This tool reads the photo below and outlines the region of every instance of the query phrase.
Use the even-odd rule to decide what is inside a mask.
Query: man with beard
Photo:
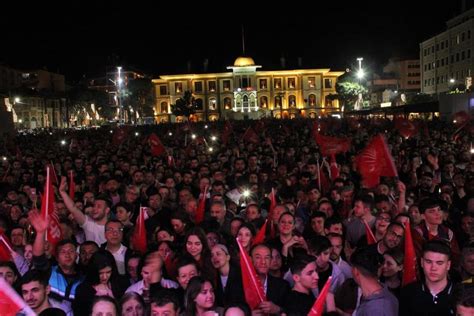
[[[399,247],[402,240],[404,236],[404,227],[400,223],[396,222],[392,222],[387,228],[387,232],[383,238],[378,242],[367,247],[367,251],[373,256],[378,256],[379,262],[383,262],[383,254],[387,251]]]
[[[83,229],[87,240],[93,241],[100,245],[106,242],[105,235],[105,223],[107,222],[110,211],[110,201],[107,196],[103,195],[95,198],[94,205],[89,215],[86,215],[76,207],[73,200],[69,196],[68,191],[68,186],[65,177],[62,177],[59,189],[60,194],[67,208],[72,214],[74,219]]]
[[[37,270],[31,270],[22,277],[20,282],[21,286],[20,288],[23,299],[30,308],[37,314],[39,314],[45,310],[49,308],[54,307],[51,303],[48,298],[50,291],[50,286],[48,283],[48,279],[44,272]]]
[[[326,237],[328,238],[331,244],[330,258],[331,262],[339,267],[343,274],[346,279],[352,278],[352,269],[350,265],[346,261],[342,259],[341,255],[344,245],[344,240],[342,234],[333,233],[329,233]]]
[[[118,180],[114,178],[111,178],[107,180],[105,188],[107,193],[106,193],[111,201],[112,201],[112,206],[114,206],[120,202],[120,195],[118,191],[120,185]]]

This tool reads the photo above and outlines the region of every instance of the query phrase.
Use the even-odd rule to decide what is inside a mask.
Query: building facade
[[[405,60],[399,60],[391,59],[383,68],[383,73],[378,75],[374,75],[372,80],[368,82],[371,106],[384,106],[399,105],[402,103],[406,102],[406,97],[411,94],[415,94],[420,92],[421,75],[420,70],[420,61],[415,59]]]
[[[472,54],[474,47],[473,35],[474,29],[474,9],[471,9],[447,22],[447,30],[425,41],[420,44],[421,84],[421,92],[428,94],[438,94],[447,92],[460,85],[466,85],[469,89],[472,79],[472,72],[474,68],[474,60]]]
[[[190,119],[196,121],[211,121],[221,119],[257,119],[265,117],[285,118],[308,117],[315,117],[322,114],[339,113],[339,102],[328,96],[336,94],[336,81],[344,72],[334,72],[329,69],[317,69],[266,71],[258,70],[262,67],[256,64],[252,58],[246,57],[238,57],[233,65],[226,68],[232,71],[221,73],[170,75],[165,75],[153,80],[156,99],[155,118],[158,123],[173,121],[174,117],[171,111],[171,105],[184,95],[184,91],[191,91],[197,106],[197,110]],[[177,117],[175,121],[181,121],[183,117]]]
[[[3,97],[3,102],[6,107],[7,111],[12,112],[13,122],[16,128],[27,129],[46,127],[65,127],[66,123],[65,119],[62,115],[66,105],[66,99],[65,94],[66,88],[64,75],[55,73],[42,69],[38,69],[29,71],[19,70],[10,67],[2,66],[0,69],[0,91]]]

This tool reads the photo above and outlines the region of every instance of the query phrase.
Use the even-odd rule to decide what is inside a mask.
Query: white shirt
[[[85,217],[86,219],[84,223],[80,226],[83,228],[86,238],[86,240],[93,241],[100,245],[106,242],[105,235],[105,225],[100,225],[93,221],[90,217],[86,215]]]
[[[119,274],[124,275],[125,275],[126,271],[125,270],[125,256],[127,248],[122,243],[120,247],[115,253],[111,251],[106,247],[106,251],[107,249],[113,256],[115,260]]]

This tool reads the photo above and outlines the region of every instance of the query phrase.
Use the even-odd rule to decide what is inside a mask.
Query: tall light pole
[[[121,99],[121,91],[123,80],[121,77],[121,71],[122,67],[118,65],[117,70],[117,93],[118,93],[117,97],[119,110],[119,122],[124,123],[124,116],[122,104]]]
[[[363,69],[362,68],[362,63],[363,59],[362,57],[358,57],[357,60],[359,64],[359,68],[357,72],[357,77],[359,80],[359,85],[361,81],[361,80],[364,76],[365,74]]]

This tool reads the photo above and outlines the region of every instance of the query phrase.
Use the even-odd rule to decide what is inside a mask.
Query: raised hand
[[[47,230],[48,226],[48,223],[41,215],[37,210],[32,210],[28,213],[28,217],[31,224],[38,234],[43,233]]]

